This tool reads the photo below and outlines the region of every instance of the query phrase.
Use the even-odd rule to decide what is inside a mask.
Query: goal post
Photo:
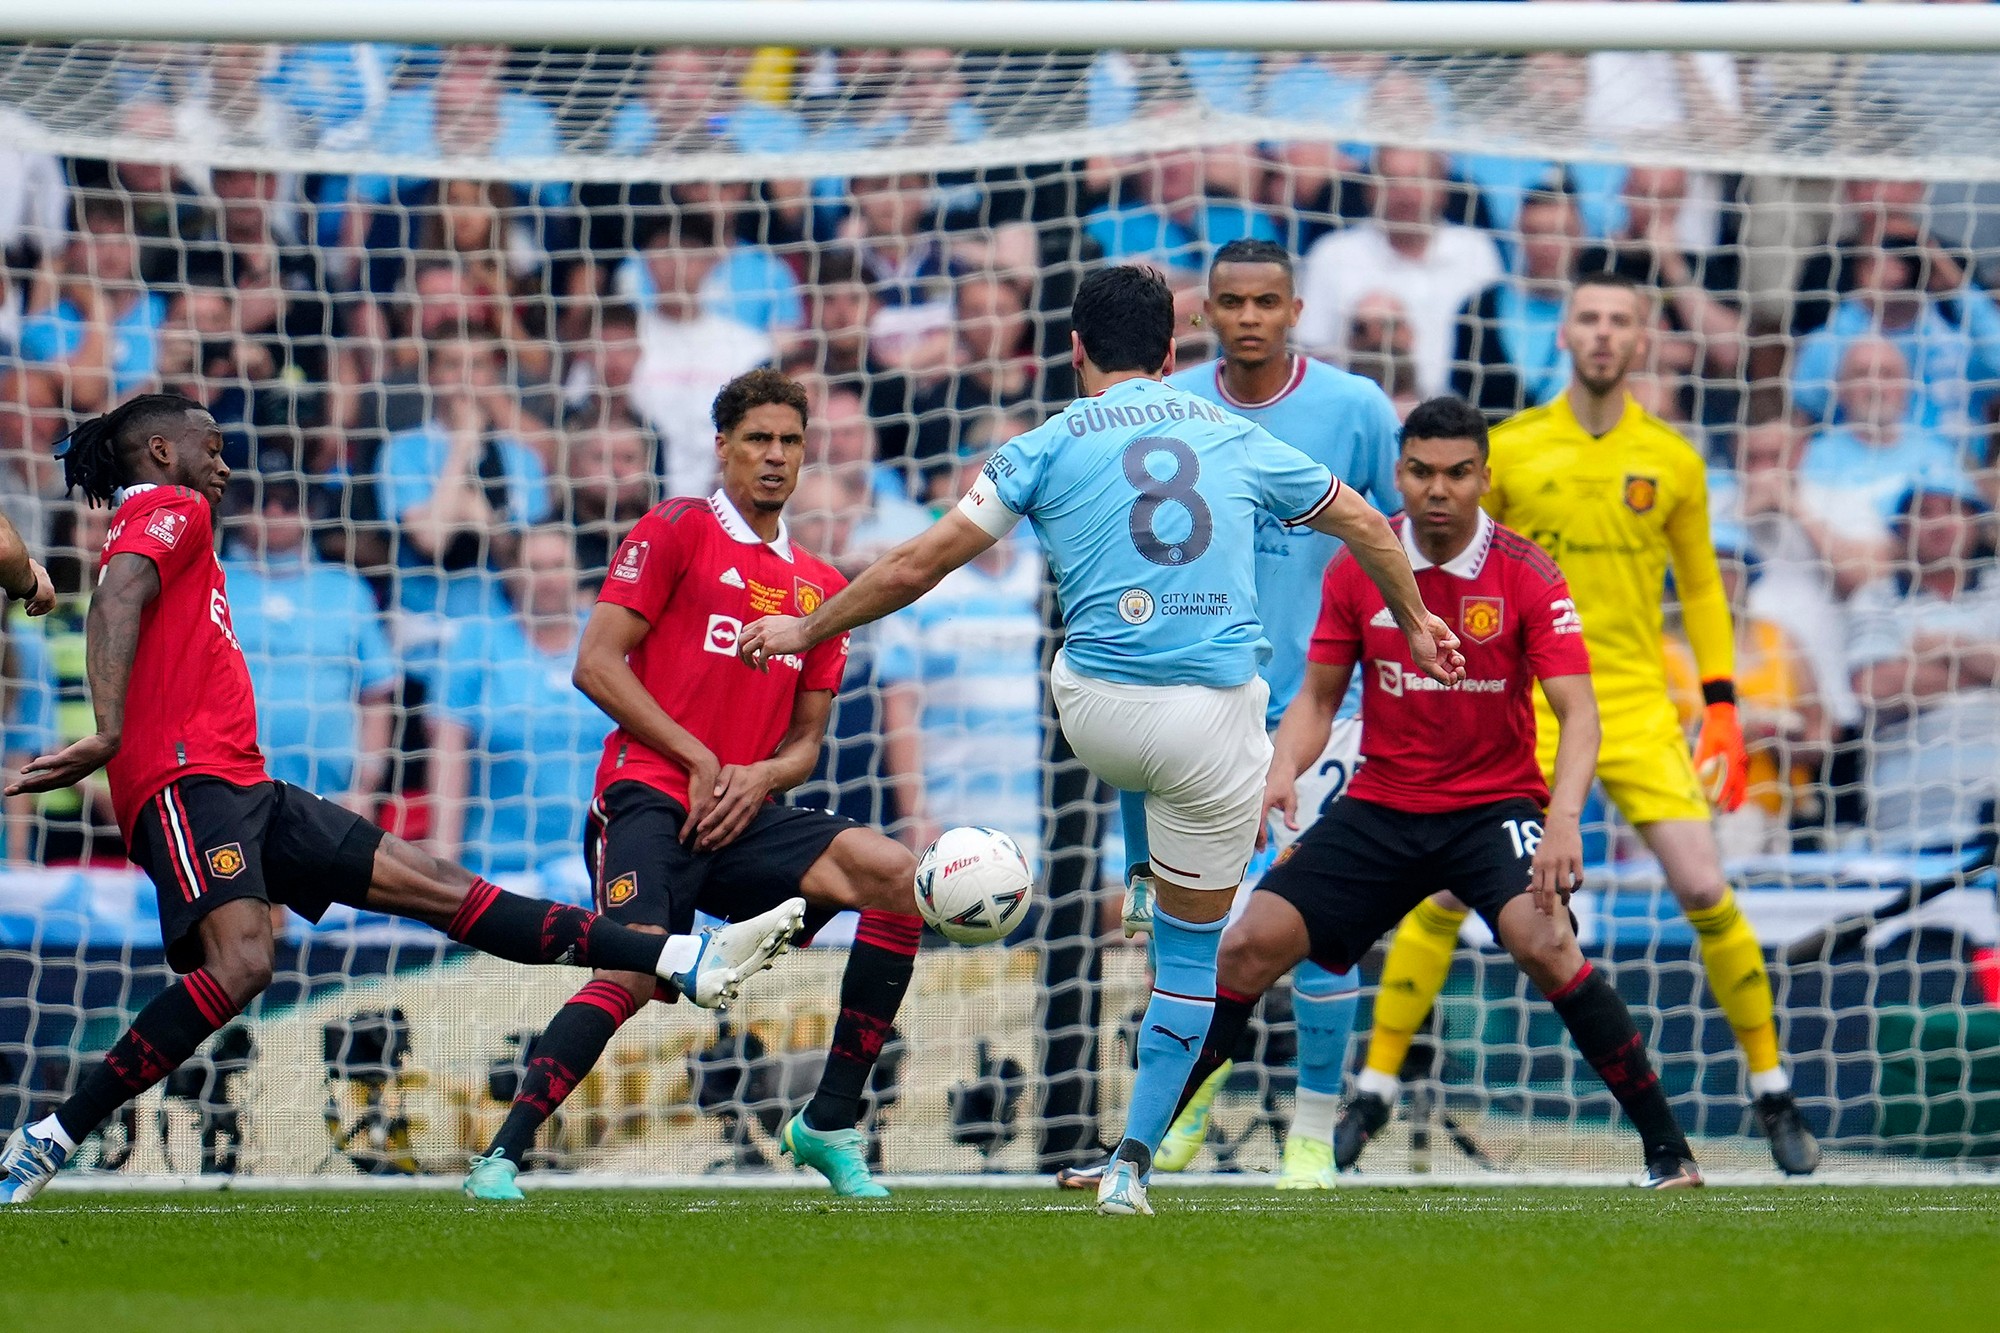
[[[1206,262],[1226,240],[1258,236],[1290,250],[1306,306],[1297,346],[1379,381],[1399,407],[1451,390],[1500,415],[1561,391],[1551,305],[1585,264],[1628,272],[1660,297],[1643,401],[1705,454],[1715,538],[1745,623],[1739,674],[1759,759],[1750,811],[1721,826],[1731,874],[1771,961],[1787,1058],[1833,1175],[1918,1177],[2000,1158],[2000,957],[1989,847],[2000,699],[1975,650],[1924,676],[1939,624],[1989,636],[2000,368],[1999,11],[1961,5],[1305,4],[668,0],[357,0],[339,5],[0,3],[0,506],[52,565],[64,600],[49,622],[8,619],[0,677],[5,769],[90,727],[80,630],[104,519],[64,502],[48,449],[75,420],[141,387],[188,393],[215,407],[238,475],[222,552],[276,770],[517,888],[581,902],[591,891],[576,848],[603,721],[567,690],[561,635],[533,637],[527,533],[551,530],[584,596],[635,515],[664,494],[706,494],[706,396],[731,369],[773,363],[807,382],[815,418],[793,535],[852,573],[947,504],[986,451],[1069,402],[1068,300],[1093,264],[1151,262],[1176,288],[1181,365],[1214,354],[1199,312]],[[867,1122],[890,1173],[1020,1175],[1083,1159],[1121,1124],[1146,958],[1109,928],[1122,862],[1113,806],[1060,742],[1043,684],[1061,626],[1031,546],[858,639],[821,770],[800,795],[919,844],[942,824],[993,824],[1033,851],[1043,895],[1034,927],[1006,948],[925,947]],[[317,928],[286,921],[277,985],[199,1065],[92,1140],[84,1160],[111,1180],[206,1170],[258,1178],[451,1173],[493,1132],[530,1041],[582,978],[468,957],[426,931],[338,910]],[[783,1116],[809,1096],[837,1006],[840,928],[769,975],[727,1019],[649,1005],[544,1134],[545,1163],[588,1175],[762,1178]],[[0,1122],[47,1108],[168,978],[146,884],[123,865],[98,792],[8,806],[0,871]],[[1551,1011],[1473,925],[1420,1051],[1422,1097],[1367,1159],[1375,1171],[1609,1179],[1636,1166],[1636,1147]],[[1587,952],[1611,965],[1704,1161],[1726,1174],[1768,1175],[1732,1035],[1709,995],[1692,934],[1628,825],[1597,801],[1586,826],[1592,882],[1575,903]],[[1204,1168],[1268,1170],[1293,1086],[1290,1002],[1281,986],[1222,1098]],[[428,545],[407,518],[453,464],[423,443],[457,410],[477,417],[476,485],[492,523]],[[1388,221],[1447,235],[1456,257],[1413,275],[1398,253],[1344,244]],[[1699,712],[1699,673],[1676,642],[1669,667],[1685,716]]]

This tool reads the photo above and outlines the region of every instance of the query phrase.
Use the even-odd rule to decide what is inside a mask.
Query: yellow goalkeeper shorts
[[[1629,823],[1636,826],[1671,820],[1709,820],[1712,812],[1694,771],[1690,749],[1672,701],[1662,694],[1656,700],[1600,700],[1603,735],[1595,773],[1607,797]],[[1553,715],[1538,695],[1538,758],[1545,778],[1552,780],[1558,729]]]

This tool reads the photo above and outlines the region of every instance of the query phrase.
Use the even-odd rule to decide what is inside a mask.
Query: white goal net
[[[605,719],[569,687],[573,610],[586,604],[624,530],[657,499],[713,488],[709,400],[734,373],[770,363],[806,383],[815,415],[791,533],[850,573],[929,521],[992,449],[1069,402],[1069,295],[1093,264],[1139,260],[1164,269],[1179,294],[1182,366],[1214,355],[1199,313],[1207,260],[1228,240],[1265,238],[1292,252],[1305,305],[1297,347],[1378,380],[1398,407],[1457,392],[1498,419],[1562,391],[1554,314],[1573,275],[1615,268],[1660,293],[1653,354],[1634,391],[1709,460],[1715,536],[1732,587],[1754,790],[1720,834],[1746,912],[1769,951],[1787,1065],[1834,1173],[1980,1169],[2000,1158],[2000,979],[1991,852],[2000,746],[2000,583],[1992,513],[2000,397],[2000,53],[1575,51],[1493,56],[1229,49],[1054,51],[1023,4],[1016,50],[688,46],[535,46],[116,41],[0,43],[0,506],[50,566],[64,600],[51,618],[5,620],[3,768],[92,730],[81,633],[105,516],[64,499],[51,447],[76,421],[142,389],[187,393],[216,412],[236,474],[221,551],[273,770],[528,892],[587,902],[580,838]],[[858,640],[819,775],[797,794],[922,846],[941,826],[994,825],[1032,851],[1042,890],[1032,925],[1007,945],[967,951],[927,940],[866,1123],[891,1173],[1031,1173],[1090,1158],[1121,1124],[1147,961],[1115,929],[1122,856],[1111,796],[1068,755],[1045,696],[1055,610],[1032,545],[1013,548]],[[533,1039],[582,978],[477,959],[424,930],[338,909],[317,926],[284,919],[278,982],[191,1067],[92,1138],[83,1160],[119,1176],[451,1174],[492,1135]],[[547,1166],[608,1176],[773,1170],[776,1127],[811,1094],[836,1010],[844,934],[838,922],[725,1017],[656,1004],[627,1026],[541,1139]],[[102,785],[6,802],[0,885],[0,1126],[46,1112],[168,981],[150,885],[127,865]],[[1553,1014],[1492,943],[1469,932],[1412,1067],[1418,1096],[1363,1165],[1378,1172],[1617,1174],[1637,1166],[1636,1144]],[[1732,1033],[1708,993],[1692,933],[1634,835],[1598,802],[1589,818],[1582,938],[1631,1004],[1705,1164],[1768,1175]],[[1269,1170],[1294,1085],[1291,1003],[1279,987],[1222,1096],[1202,1169]],[[471,474],[479,518],[445,530],[425,520],[441,475]],[[1692,657],[1676,642],[1668,661],[1690,723],[1701,704]]]

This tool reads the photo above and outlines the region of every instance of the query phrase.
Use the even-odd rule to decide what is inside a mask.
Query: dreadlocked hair
[[[178,424],[187,412],[204,410],[200,404],[182,396],[170,394],[142,394],[110,411],[82,422],[59,443],[56,452],[64,466],[66,492],[80,490],[92,505],[111,505],[117,491],[132,484],[133,457],[153,434]]]

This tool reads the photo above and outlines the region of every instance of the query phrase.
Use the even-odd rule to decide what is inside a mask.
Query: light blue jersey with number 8
[[[1231,687],[1249,682],[1270,653],[1256,599],[1256,525],[1260,510],[1288,523],[1304,522],[1330,504],[1340,485],[1326,468],[1236,413],[1162,382],[1143,378],[1120,382],[1095,397],[1079,398],[1061,415],[1001,446],[960,506],[961,513],[998,538],[1024,516],[1031,522],[1057,580],[1070,667],[1081,675],[1126,684]],[[1267,614],[1315,616],[1317,606],[1264,608]]]

